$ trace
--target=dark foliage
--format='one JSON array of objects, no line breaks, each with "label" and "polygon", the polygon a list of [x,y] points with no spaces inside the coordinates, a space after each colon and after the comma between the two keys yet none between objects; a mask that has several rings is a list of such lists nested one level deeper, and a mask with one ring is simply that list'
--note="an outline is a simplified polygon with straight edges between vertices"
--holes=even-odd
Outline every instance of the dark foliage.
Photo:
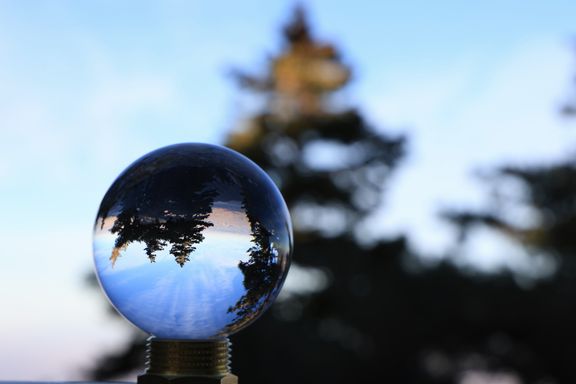
[{"label": "dark foliage", "polygon": [[122,375],[127,375],[133,371],[141,368],[145,358],[145,354],[146,336],[140,332],[134,332],[130,343],[125,344],[120,350],[107,354],[97,361],[97,366],[89,371],[91,380],[96,381],[106,381],[112,378],[117,378]]},{"label": "dark foliage", "polygon": [[[143,185],[137,185],[137,189],[144,192],[122,195],[123,188],[113,188],[108,193],[104,201],[118,201],[117,206],[111,207],[102,207],[100,219],[104,226],[104,220],[110,214],[115,214],[116,218],[110,232],[116,235],[115,246],[111,257],[113,264],[124,248],[133,242],[140,242],[146,244],[145,251],[151,262],[155,261],[157,252],[170,245],[169,253],[174,256],[177,263],[182,267],[189,259],[190,255],[204,239],[203,230],[214,225],[206,220],[212,211],[212,207],[217,191],[208,187],[201,189],[195,184],[185,181],[189,179],[195,180],[202,185],[208,185],[213,177],[207,173],[200,178],[201,172],[197,169],[181,169],[175,167],[160,174],[150,175]],[[179,188],[172,188],[176,182]],[[158,204],[157,200],[161,200],[162,204]],[[181,201],[187,201],[184,206]]]},{"label": "dark foliage", "polygon": [[559,164],[525,167],[504,167],[497,172],[496,185],[512,180],[520,185],[522,191],[511,201],[501,202],[500,206],[510,204],[521,205],[530,209],[534,217],[528,222],[519,222],[509,215],[502,209],[488,209],[484,211],[450,211],[445,215],[461,232],[460,241],[463,245],[474,236],[475,229],[486,228],[502,234],[525,248],[527,253],[545,260],[554,266],[554,270],[543,280],[535,282],[535,286],[524,291],[513,285],[500,287],[489,297],[489,286],[483,287],[482,295],[496,304],[500,302],[498,313],[489,312],[483,327],[499,331],[506,337],[508,349],[500,353],[502,367],[515,372],[525,383],[538,383],[543,381],[553,383],[576,383],[576,374],[572,367],[572,353],[576,340],[576,330],[573,325],[576,321],[576,286],[575,282],[576,270],[576,166],[571,160]]},{"label": "dark foliage", "polygon": [[273,247],[274,236],[252,213],[254,210],[253,205],[260,203],[245,195],[243,200],[242,207],[246,213],[250,226],[253,246],[248,249],[249,259],[239,263],[239,267],[244,276],[243,284],[246,292],[233,307],[229,308],[228,312],[232,312],[236,314],[235,325],[241,320],[247,322],[251,321],[262,301],[270,297],[275,297],[274,288],[280,278],[282,271],[282,266],[278,263],[277,252]]}]

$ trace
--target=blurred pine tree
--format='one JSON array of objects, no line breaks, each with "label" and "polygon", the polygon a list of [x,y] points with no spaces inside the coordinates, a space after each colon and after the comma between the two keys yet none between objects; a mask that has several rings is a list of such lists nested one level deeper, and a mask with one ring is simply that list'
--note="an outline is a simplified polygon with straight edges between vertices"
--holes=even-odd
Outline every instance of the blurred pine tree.
[{"label": "blurred pine tree", "polygon": [[381,329],[385,315],[383,293],[393,290],[390,279],[383,279],[382,270],[388,269],[390,263],[397,263],[405,247],[403,238],[380,240],[369,247],[362,247],[359,240],[362,236],[359,226],[380,203],[386,183],[403,156],[404,138],[389,137],[372,129],[357,110],[336,105],[335,99],[339,91],[348,85],[352,71],[342,60],[336,47],[317,41],[311,32],[303,8],[297,8],[292,21],[284,29],[284,46],[282,52],[270,61],[266,73],[256,77],[238,71],[234,74],[241,86],[265,99],[263,111],[243,122],[241,129],[231,134],[225,144],[251,158],[273,177],[283,193],[293,217],[295,234],[295,255],[289,283],[277,304],[253,326],[233,337],[235,348],[234,369],[244,381],[255,383],[351,382],[370,371],[367,377],[371,377],[380,365],[378,346],[383,341]]}]

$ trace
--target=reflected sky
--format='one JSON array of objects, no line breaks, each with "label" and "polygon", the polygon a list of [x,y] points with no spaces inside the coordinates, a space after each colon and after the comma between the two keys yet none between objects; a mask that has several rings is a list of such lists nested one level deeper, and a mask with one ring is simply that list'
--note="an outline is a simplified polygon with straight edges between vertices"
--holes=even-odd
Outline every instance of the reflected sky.
[{"label": "reflected sky", "polygon": [[114,305],[127,319],[150,333],[162,338],[204,338],[208,335],[217,335],[235,321],[235,314],[227,312],[245,293],[243,282],[243,275],[238,266],[240,262],[249,260],[247,249],[251,246],[250,235],[216,230],[212,227],[206,230],[205,239],[196,250],[188,263],[181,267],[174,262],[174,258],[165,250],[161,252],[153,264],[144,256],[144,245],[137,243],[130,244],[113,267],[109,260],[115,237],[110,234],[97,237],[95,241],[95,262],[100,272],[100,281]]}]

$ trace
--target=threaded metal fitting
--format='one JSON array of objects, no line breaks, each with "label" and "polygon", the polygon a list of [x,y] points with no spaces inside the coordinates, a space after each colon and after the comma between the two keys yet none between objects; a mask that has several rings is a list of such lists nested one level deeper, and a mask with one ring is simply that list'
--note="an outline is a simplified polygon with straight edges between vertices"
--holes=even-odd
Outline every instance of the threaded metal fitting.
[{"label": "threaded metal fitting", "polygon": [[146,373],[138,377],[138,384],[173,383],[237,383],[237,378],[230,374],[230,343],[228,339],[197,341],[173,340],[157,339],[153,337],[148,339],[146,355]]}]

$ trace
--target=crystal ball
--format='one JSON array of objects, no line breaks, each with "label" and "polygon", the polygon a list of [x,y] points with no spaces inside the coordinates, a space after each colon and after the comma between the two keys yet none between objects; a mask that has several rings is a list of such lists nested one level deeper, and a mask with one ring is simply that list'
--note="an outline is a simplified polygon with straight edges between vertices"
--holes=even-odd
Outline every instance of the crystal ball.
[{"label": "crystal ball", "polygon": [[250,324],[270,306],[279,292],[288,270],[292,248],[292,229],[287,207],[279,191],[264,171],[246,157],[226,148],[207,144],[187,143],[160,148],[142,157],[129,166],[113,183],[103,198],[95,221],[93,246],[96,272],[102,288],[115,308],[127,319],[142,330],[162,339],[205,340],[221,338],[233,333]]}]

